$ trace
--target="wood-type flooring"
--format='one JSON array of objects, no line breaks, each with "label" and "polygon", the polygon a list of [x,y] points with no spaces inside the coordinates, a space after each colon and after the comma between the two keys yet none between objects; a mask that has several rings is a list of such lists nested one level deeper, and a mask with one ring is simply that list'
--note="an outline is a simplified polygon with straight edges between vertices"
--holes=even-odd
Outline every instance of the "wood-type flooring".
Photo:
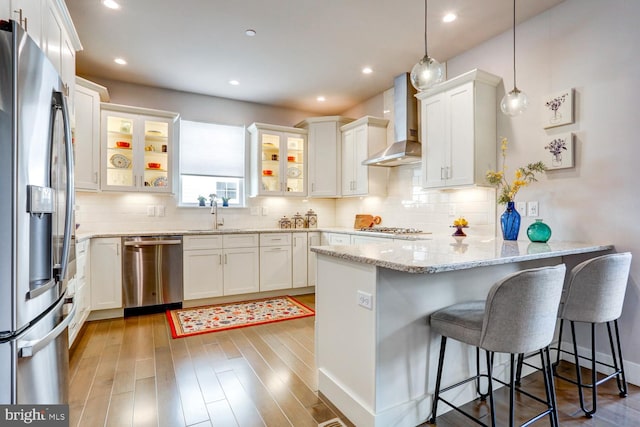
[{"label": "wood-type flooring", "polygon": [[[192,426],[250,427],[255,426],[315,426],[341,416],[334,407],[319,396],[314,358],[314,317],[305,318],[172,340],[165,314],[154,314],[134,317],[88,322],[70,353],[70,426],[86,427],[105,426],[165,426],[169,427]],[[624,399],[618,398],[614,382],[602,386],[599,394],[598,411],[592,420],[580,416],[575,386],[561,380],[556,381],[561,426],[640,427],[640,390],[630,385],[629,396]],[[469,426],[474,425],[453,411],[439,417],[436,422],[439,427]],[[543,384],[538,373],[522,379],[527,389],[542,392]],[[486,417],[487,404],[474,401],[465,406],[477,415]],[[506,413],[508,406],[507,394],[497,391],[498,412]],[[296,297],[309,306],[314,307],[314,295]],[[526,416],[531,409],[525,401],[518,407],[520,415]],[[546,419],[533,424],[544,426],[549,425]],[[563,364],[560,369],[571,369],[573,365]],[[345,425],[352,426],[346,418],[340,418]]]}]

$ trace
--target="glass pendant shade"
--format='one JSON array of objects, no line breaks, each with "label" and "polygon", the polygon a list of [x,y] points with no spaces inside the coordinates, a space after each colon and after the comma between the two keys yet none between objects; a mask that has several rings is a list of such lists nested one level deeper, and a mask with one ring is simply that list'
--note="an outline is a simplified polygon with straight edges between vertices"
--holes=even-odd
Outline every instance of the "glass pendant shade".
[{"label": "glass pendant shade", "polygon": [[425,55],[419,62],[414,65],[410,74],[411,83],[418,91],[423,91],[444,80],[444,68],[442,64],[427,55]]},{"label": "glass pendant shade", "polygon": [[516,88],[505,95],[502,99],[500,105],[501,110],[505,115],[512,116],[516,116],[521,114],[527,109],[528,105],[528,99],[527,95]]}]

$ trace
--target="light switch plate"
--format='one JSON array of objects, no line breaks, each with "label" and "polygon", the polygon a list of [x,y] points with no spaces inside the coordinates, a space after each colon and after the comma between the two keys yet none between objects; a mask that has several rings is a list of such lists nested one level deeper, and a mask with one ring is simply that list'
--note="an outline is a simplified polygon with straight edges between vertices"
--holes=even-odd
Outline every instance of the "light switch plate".
[{"label": "light switch plate", "polygon": [[147,206],[147,216],[151,217],[155,216],[156,212],[155,206]]},{"label": "light switch plate", "polygon": [[527,214],[526,206],[526,202],[516,202],[516,209],[521,215],[522,216],[526,216]]}]

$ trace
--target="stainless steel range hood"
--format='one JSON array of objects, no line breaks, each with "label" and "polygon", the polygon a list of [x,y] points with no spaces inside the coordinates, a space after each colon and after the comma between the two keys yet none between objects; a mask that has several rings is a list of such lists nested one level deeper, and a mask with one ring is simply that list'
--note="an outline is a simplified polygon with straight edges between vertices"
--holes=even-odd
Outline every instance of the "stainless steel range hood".
[{"label": "stainless steel range hood", "polygon": [[410,83],[410,78],[408,72],[395,77],[394,82],[394,136],[395,142],[382,151],[374,154],[361,163],[364,165],[390,167],[421,162],[421,145],[418,139],[417,99],[415,98],[416,91]]}]

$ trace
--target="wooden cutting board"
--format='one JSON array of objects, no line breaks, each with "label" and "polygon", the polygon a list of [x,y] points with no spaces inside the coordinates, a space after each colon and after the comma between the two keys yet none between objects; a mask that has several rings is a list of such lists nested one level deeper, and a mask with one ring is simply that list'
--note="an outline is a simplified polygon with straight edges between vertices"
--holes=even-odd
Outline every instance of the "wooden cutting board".
[{"label": "wooden cutting board", "polygon": [[382,220],[380,216],[375,216],[368,214],[356,214],[354,225],[354,229],[369,228],[375,225],[380,224]]}]

